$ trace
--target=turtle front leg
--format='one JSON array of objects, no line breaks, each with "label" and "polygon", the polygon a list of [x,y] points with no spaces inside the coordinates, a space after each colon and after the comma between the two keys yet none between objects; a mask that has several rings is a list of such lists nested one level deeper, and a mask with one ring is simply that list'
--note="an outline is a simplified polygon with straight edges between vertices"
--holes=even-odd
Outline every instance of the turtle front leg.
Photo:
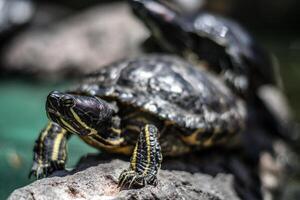
[{"label": "turtle front leg", "polygon": [[161,148],[158,142],[158,129],[153,125],[146,125],[141,131],[132,155],[129,168],[125,170],[120,174],[119,179],[119,186],[121,189],[126,188],[128,189],[133,188],[138,188],[142,187],[146,185],[157,185],[157,173],[161,166],[162,159]]},{"label": "turtle front leg", "polygon": [[41,178],[46,177],[52,173],[57,170],[64,169],[67,155],[66,148],[66,142],[70,134],[64,129],[55,123],[49,122],[48,124],[41,132],[38,139],[36,140],[34,148],[34,159],[32,168],[29,174],[30,178],[33,174],[37,179]]}]

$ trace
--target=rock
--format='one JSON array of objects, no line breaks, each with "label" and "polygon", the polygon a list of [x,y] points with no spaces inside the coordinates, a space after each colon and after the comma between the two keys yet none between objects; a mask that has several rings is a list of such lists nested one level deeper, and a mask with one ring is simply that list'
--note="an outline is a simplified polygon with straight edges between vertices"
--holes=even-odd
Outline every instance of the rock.
[{"label": "rock", "polygon": [[42,29],[48,26],[51,26],[51,24],[56,24],[61,23],[65,18],[70,17],[76,13],[76,10],[73,10],[67,7],[64,7],[58,4],[56,4],[48,2],[44,2],[42,3],[37,3],[36,7],[36,11],[34,16],[30,24],[30,29],[36,29],[34,30]]},{"label": "rock", "polygon": [[42,179],[22,188],[16,190],[10,195],[9,200],[34,199],[92,199],[157,199],[189,199],[212,200],[221,200],[225,199],[232,200],[239,199],[233,188],[233,176],[226,174],[219,174],[215,177],[200,173],[192,173],[181,171],[160,170],[159,177],[159,184],[155,187],[151,186],[147,186],[141,189],[136,189],[119,191],[117,184],[118,177],[122,170],[128,167],[129,163],[118,159],[110,161],[98,164],[98,165],[85,169],[81,167],[82,171],[75,172],[66,174],[61,177],[53,177]]},{"label": "rock", "polygon": [[137,55],[139,52],[139,45],[147,36],[147,32],[136,20],[131,14],[130,10],[125,3],[114,3],[103,5],[89,9],[83,13],[80,13],[68,18],[62,19],[61,23],[54,23],[47,26],[34,27],[18,36],[11,42],[7,46],[4,51],[3,65],[7,71],[14,72],[34,74],[43,79],[49,79],[53,78],[57,79],[74,74],[74,76],[97,69],[102,66],[122,58]]},{"label": "rock", "polygon": [[18,28],[23,25],[29,23],[33,16],[35,10],[34,8],[34,4],[30,1],[32,0],[0,0],[0,37],[2,37],[7,34],[10,33]]}]

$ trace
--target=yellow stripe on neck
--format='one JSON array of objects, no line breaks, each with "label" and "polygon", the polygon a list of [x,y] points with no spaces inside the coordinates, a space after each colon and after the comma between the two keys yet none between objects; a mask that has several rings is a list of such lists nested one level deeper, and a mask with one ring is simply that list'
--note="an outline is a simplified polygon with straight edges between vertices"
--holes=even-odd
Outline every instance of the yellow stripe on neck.
[{"label": "yellow stripe on neck", "polygon": [[137,156],[138,142],[135,146],[132,156],[130,166],[131,164],[131,168],[135,171],[136,170],[136,166]]},{"label": "yellow stripe on neck", "polygon": [[61,143],[66,132],[66,130],[62,129],[62,131],[56,135],[55,139],[54,140],[51,158],[54,162],[55,161],[58,159],[58,156],[60,148]]},{"label": "yellow stripe on neck", "polygon": [[151,156],[150,151],[151,151],[150,146],[150,136],[149,129],[149,125],[146,125],[145,128],[145,137],[147,148],[147,163],[145,168],[145,172],[144,170],[143,175],[146,175],[149,169],[150,163],[151,161],[150,160]]},{"label": "yellow stripe on neck", "polygon": [[78,133],[78,131],[77,131],[67,122],[62,118],[60,118],[60,120],[71,132],[79,134]]},{"label": "yellow stripe on neck", "polygon": [[[53,124],[50,122],[49,121],[47,126],[41,134],[39,143],[40,147],[40,155],[42,155],[43,147],[45,138],[47,135],[48,133],[49,135],[49,131]],[[42,164],[43,161],[39,158],[38,160],[39,164]]]},{"label": "yellow stripe on neck", "polygon": [[96,134],[91,137],[97,138],[106,142],[110,144],[108,145],[117,146],[124,142],[124,138],[110,139],[106,139],[97,134]]},{"label": "yellow stripe on neck", "polygon": [[98,134],[96,133],[98,132],[94,129],[89,127],[86,123],[81,120],[81,119],[73,109],[72,108],[70,109],[73,116],[78,123],[83,127],[88,130],[90,130],[90,133],[88,135]]}]

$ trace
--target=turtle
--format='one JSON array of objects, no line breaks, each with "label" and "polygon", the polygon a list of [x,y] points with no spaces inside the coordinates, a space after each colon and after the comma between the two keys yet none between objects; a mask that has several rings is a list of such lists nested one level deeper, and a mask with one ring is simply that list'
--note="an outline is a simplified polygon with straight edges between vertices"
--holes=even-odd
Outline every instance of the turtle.
[{"label": "turtle", "polygon": [[226,86],[221,78],[212,74],[204,69],[196,68],[190,63],[174,55],[156,54],[151,54],[133,58],[128,58],[100,68],[99,70],[84,77],[78,85],[65,92],[52,91],[47,97],[46,104],[46,112],[50,122],[41,132],[34,146],[34,161],[30,174],[40,178],[45,177],[57,170],[64,169],[67,155],[66,148],[67,141],[71,135],[76,134],[86,143],[104,152],[112,154],[121,154],[131,156],[129,168],[124,170],[119,176],[119,188],[134,188],[157,184],[157,174],[162,162],[162,156],[176,156],[217,146],[224,146],[234,142],[239,132],[243,130],[246,117],[244,101],[237,96]]},{"label": "turtle", "polygon": [[168,52],[176,54],[187,58],[195,63],[202,62],[206,62],[206,67],[216,73],[223,75],[229,86],[246,99],[259,87],[266,84],[276,85],[280,85],[280,78],[278,74],[278,70],[273,58],[255,39],[247,30],[235,21],[225,17],[203,10],[197,12],[183,13],[176,10],[164,1],[156,0],[129,0],[130,7],[132,8],[133,12],[149,29],[158,45]]},{"label": "turtle", "polygon": [[[276,135],[295,146],[299,137],[299,132],[291,114],[290,108],[282,89],[282,82],[279,72],[279,66],[277,65],[276,58],[257,42],[255,38],[243,27],[238,23],[230,19],[204,10],[188,13],[181,12],[169,3],[161,0],[129,0],[130,7],[135,15],[149,28],[156,43],[166,51],[183,57],[199,67],[206,67],[207,70],[222,76],[229,87],[237,94],[244,99],[250,109],[261,110],[255,118],[259,117],[263,126],[275,135]],[[275,102],[270,100],[267,96],[274,96],[280,100],[279,105],[284,111],[278,112],[278,106]],[[283,113],[289,113],[282,117]]]}]

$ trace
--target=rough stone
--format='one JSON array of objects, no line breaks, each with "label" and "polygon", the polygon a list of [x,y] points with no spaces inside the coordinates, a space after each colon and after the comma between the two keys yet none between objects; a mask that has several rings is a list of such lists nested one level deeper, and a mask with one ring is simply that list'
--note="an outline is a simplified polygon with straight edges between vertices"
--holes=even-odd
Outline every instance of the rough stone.
[{"label": "rough stone", "polygon": [[45,79],[68,77],[71,75],[76,75],[95,70],[102,66],[125,57],[136,56],[139,52],[139,45],[148,35],[147,31],[131,14],[130,9],[126,3],[112,3],[110,4],[101,4],[100,6],[91,8],[85,11],[63,19],[58,23],[49,24],[45,26],[34,27],[19,35],[14,39],[4,48],[3,65],[4,69],[11,72],[17,72],[33,74]]},{"label": "rough stone", "polygon": [[110,161],[98,164],[98,165],[85,169],[85,167],[78,168],[82,170],[66,174],[59,177],[58,176],[42,179],[22,188],[15,190],[8,199],[10,200],[35,199],[58,199],[56,200],[65,199],[129,199],[189,199],[212,200],[222,200],[228,199],[232,200],[239,199],[233,188],[233,177],[230,175],[221,173],[214,177],[200,173],[192,173],[181,171],[165,170],[161,170],[159,174],[159,184],[155,187],[151,186],[147,186],[141,189],[124,190],[120,191],[117,185],[118,176],[124,168],[128,167],[129,163],[118,159]]},{"label": "rough stone", "polygon": [[29,23],[33,16],[35,11],[35,7],[33,2],[29,0],[0,0],[0,39],[5,34],[11,34],[12,31],[25,24]]}]

